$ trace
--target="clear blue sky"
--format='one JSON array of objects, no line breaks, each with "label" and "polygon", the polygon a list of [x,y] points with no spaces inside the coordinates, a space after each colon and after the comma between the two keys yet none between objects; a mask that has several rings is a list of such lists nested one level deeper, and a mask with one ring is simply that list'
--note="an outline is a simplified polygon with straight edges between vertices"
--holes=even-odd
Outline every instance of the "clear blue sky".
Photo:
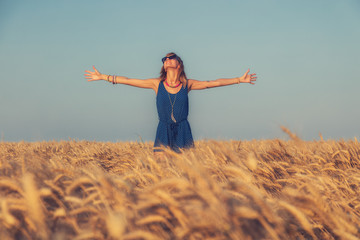
[{"label": "clear blue sky", "polygon": [[319,132],[327,139],[348,139],[359,138],[360,128],[359,92],[360,84],[360,0],[262,0],[246,1],[234,0],[150,1],[146,0],[100,1],[81,0],[73,1],[34,1],[0,0],[0,132],[2,141],[40,141],[69,139],[107,141],[135,141],[141,139],[153,142],[158,121],[154,91],[119,85],[114,86],[106,82],[87,82],[82,74],[94,65],[103,73],[138,78],[158,77],[161,66],[161,57],[173,50],[184,60],[186,73],[189,78],[203,80],[241,76],[249,68],[258,75],[257,85],[252,86],[243,84],[200,91],[190,91],[190,111],[189,120],[195,139],[240,140],[286,138],[279,126],[285,126],[305,140],[319,139]]}]

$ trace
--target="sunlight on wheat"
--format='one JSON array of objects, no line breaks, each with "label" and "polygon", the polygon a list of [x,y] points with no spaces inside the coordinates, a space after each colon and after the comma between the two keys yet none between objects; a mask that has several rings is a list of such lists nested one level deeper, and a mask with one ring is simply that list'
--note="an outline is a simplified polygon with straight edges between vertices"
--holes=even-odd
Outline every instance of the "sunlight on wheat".
[{"label": "sunlight on wheat", "polygon": [[152,143],[124,142],[112,143],[81,141],[0,143],[0,239],[212,239],[360,239],[360,145],[357,139],[345,141],[324,140],[320,133],[320,141],[304,141],[283,126],[283,130],[291,140],[213,141],[195,141],[196,147],[177,154],[165,149],[165,154],[160,159],[152,153]]}]

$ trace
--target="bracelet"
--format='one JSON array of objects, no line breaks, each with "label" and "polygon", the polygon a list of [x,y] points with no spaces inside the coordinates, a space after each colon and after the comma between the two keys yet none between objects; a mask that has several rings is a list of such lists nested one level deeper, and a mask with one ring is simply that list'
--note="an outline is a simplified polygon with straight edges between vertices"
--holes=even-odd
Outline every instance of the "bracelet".
[{"label": "bracelet", "polygon": [[116,75],[113,75],[113,79],[112,83],[115,84],[115,79]]},{"label": "bracelet", "polygon": [[107,80],[109,83],[109,79],[110,75],[107,76]]}]

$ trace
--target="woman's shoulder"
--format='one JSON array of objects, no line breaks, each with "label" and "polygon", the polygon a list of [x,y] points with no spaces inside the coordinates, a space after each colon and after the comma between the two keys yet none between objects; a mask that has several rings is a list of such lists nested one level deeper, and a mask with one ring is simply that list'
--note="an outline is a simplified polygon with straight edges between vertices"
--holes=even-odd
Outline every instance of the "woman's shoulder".
[{"label": "woman's shoulder", "polygon": [[188,90],[189,92],[192,88],[193,83],[197,81],[198,80],[191,79],[187,79],[187,84]]},{"label": "woman's shoulder", "polygon": [[149,81],[157,88],[160,82],[161,82],[160,78],[149,78],[144,80]]},{"label": "woman's shoulder", "polygon": [[160,84],[161,80],[160,78],[153,78],[152,80],[155,84],[157,86]]},{"label": "woman's shoulder", "polygon": [[148,79],[148,80],[152,81],[154,86],[154,90],[157,96],[157,94],[158,90],[161,80],[160,78],[150,78],[152,79]]}]

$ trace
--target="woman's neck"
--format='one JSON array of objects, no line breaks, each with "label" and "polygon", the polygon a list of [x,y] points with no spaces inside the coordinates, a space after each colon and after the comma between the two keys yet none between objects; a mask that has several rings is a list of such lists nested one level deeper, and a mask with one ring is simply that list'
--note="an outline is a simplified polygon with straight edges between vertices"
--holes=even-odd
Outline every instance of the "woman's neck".
[{"label": "woman's neck", "polygon": [[179,81],[178,78],[178,71],[167,71],[167,73],[166,80],[169,85],[174,85]]}]

